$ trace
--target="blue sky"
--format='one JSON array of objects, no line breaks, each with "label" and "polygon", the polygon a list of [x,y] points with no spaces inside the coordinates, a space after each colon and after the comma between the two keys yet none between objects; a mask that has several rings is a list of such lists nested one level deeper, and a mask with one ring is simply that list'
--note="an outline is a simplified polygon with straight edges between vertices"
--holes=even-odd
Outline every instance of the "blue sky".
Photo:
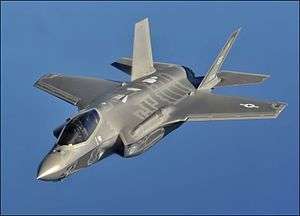
[{"label": "blue sky", "polygon": [[[294,2],[119,2],[26,2],[2,2],[1,8],[1,190],[2,213],[61,214],[137,213],[267,214],[296,214],[299,210],[299,171],[299,128],[298,124],[299,112],[299,40],[299,22],[298,3]],[[231,32],[241,26],[242,30],[223,67],[225,69],[268,74],[272,77],[261,85],[218,89],[216,93],[251,97],[262,99],[287,102],[288,106],[276,120],[226,121],[189,123],[172,133],[143,155],[128,160],[115,155],[75,174],[61,183],[40,182],[35,179],[37,166],[55,141],[51,131],[75,111],[74,107],[33,87],[33,83],[46,72],[89,76],[117,80],[128,80],[128,76],[108,65],[119,57],[131,55],[134,23],[149,16],[151,28],[154,59],[158,61],[177,63],[191,67],[198,75],[205,74],[213,60]]]}]

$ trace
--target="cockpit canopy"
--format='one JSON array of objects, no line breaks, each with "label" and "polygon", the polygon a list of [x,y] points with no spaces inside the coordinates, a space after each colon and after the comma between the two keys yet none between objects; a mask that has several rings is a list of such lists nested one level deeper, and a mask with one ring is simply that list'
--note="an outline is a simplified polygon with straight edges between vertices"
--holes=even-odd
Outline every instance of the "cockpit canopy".
[{"label": "cockpit canopy", "polygon": [[57,145],[62,145],[77,144],[86,141],[94,131],[100,120],[100,118],[98,112],[94,109],[87,112],[81,114],[75,117],[67,123],[63,130],[57,143]]}]

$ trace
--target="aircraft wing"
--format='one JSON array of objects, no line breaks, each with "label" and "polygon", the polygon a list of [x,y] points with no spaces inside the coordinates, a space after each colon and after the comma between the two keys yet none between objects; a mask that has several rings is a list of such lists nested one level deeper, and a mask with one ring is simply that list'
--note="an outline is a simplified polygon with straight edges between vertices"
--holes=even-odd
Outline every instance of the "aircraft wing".
[{"label": "aircraft wing", "polygon": [[103,80],[94,78],[71,76],[67,76],[59,74],[47,74],[40,78],[34,85],[34,86],[67,102],[78,107],[80,109],[82,109],[90,103],[96,97],[104,94],[110,91],[115,87],[121,83],[115,81]]},{"label": "aircraft wing", "polygon": [[276,118],[283,109],[285,108],[286,104],[278,102],[274,102],[258,101],[251,99],[241,97],[229,96],[225,96],[213,94],[209,92],[197,92],[193,95],[192,95],[187,99],[180,102],[177,106],[177,110],[174,117],[178,119],[192,121],[224,120],[252,119]]}]

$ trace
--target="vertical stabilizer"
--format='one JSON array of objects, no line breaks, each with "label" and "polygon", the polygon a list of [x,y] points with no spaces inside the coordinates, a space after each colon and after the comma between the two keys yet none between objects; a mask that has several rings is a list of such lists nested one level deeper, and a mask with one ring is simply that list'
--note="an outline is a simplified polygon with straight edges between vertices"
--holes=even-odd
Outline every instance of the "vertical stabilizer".
[{"label": "vertical stabilizer", "polygon": [[219,79],[217,76],[217,73],[220,72],[221,67],[223,64],[233,44],[239,33],[241,28],[239,28],[239,29],[232,33],[231,35],[222,49],[210,68],[208,72],[202,81],[198,88],[199,89],[208,89],[212,88],[216,85],[217,85],[220,80]]},{"label": "vertical stabilizer", "polygon": [[146,76],[154,72],[156,70],[153,66],[153,62],[151,46],[150,33],[148,18],[145,19],[135,24],[134,40],[133,49],[133,55],[131,79],[132,81],[144,76]]}]

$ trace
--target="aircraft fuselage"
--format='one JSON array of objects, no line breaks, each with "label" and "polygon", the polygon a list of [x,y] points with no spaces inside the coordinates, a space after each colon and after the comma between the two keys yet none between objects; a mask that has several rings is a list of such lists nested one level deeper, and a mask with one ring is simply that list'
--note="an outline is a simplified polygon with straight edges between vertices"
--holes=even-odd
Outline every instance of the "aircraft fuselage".
[{"label": "aircraft fuselage", "polygon": [[[182,67],[166,65],[162,68],[158,68],[156,72],[146,77],[130,82],[123,82],[111,92],[106,95],[95,99],[89,106],[82,110],[75,116],[69,119],[69,122],[77,116],[90,110],[96,110],[99,116],[99,121],[93,132],[88,139],[83,142],[75,144],[69,143],[66,145],[55,145],[43,161],[40,166],[38,174],[38,179],[55,181],[63,178],[110,155],[116,153],[124,157],[132,157],[140,154],[146,151],[166,135],[183,123],[170,122],[169,117],[175,109],[176,104],[196,90],[195,88],[187,78],[187,71]],[[62,139],[64,128],[62,126],[58,140]],[[161,69],[163,72],[158,71]]]}]

